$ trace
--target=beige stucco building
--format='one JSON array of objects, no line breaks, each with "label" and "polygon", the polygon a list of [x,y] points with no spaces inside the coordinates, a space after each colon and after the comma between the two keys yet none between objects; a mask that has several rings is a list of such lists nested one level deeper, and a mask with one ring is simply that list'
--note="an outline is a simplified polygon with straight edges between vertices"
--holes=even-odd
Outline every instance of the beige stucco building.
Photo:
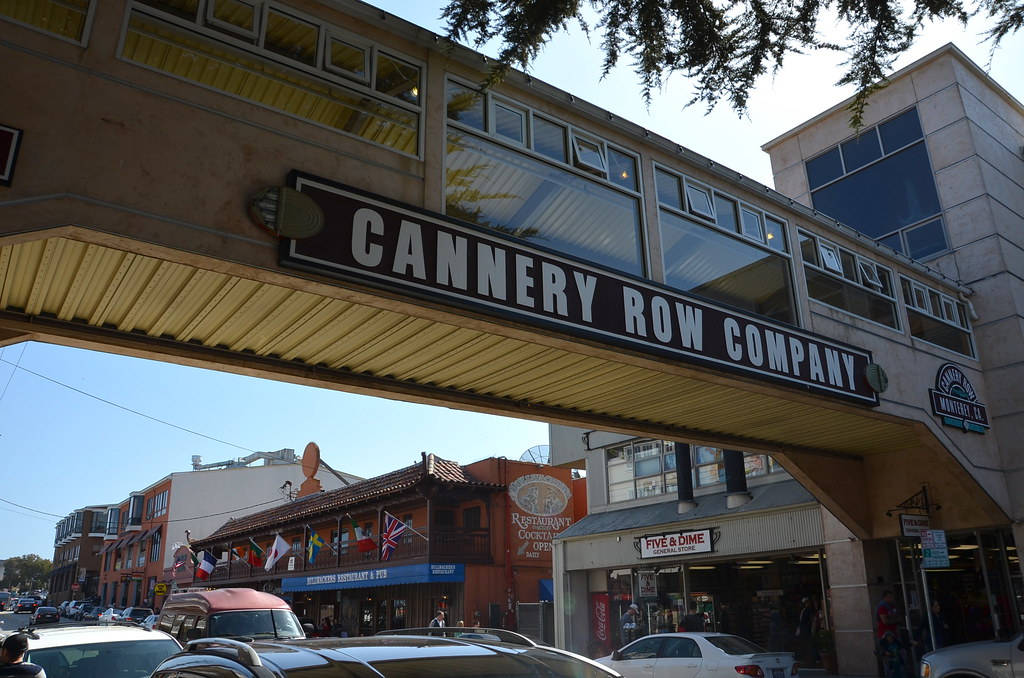
[{"label": "beige stucco building", "polygon": [[[902,256],[802,204],[788,168],[821,148],[779,140],[773,153],[782,191],[765,187],[685,148],[686,139],[666,139],[518,72],[489,93],[475,90],[488,65],[481,56],[367,5],[349,1],[38,0],[3,6],[0,16],[0,89],[9,103],[0,114],[0,342],[52,341],[381,396],[536,419],[571,427],[769,456],[843,524],[821,523],[827,558],[871,573],[869,542],[898,535],[899,522],[887,512],[925,487],[941,508],[931,525],[954,532],[1009,528],[1020,517],[1007,468],[1021,427],[1002,400],[1014,361],[979,323],[1007,315],[1008,297],[965,275],[960,250],[923,262]],[[870,645],[871,590],[831,585],[850,659]],[[964,65],[1014,116],[1005,126],[1019,131],[1020,105]],[[918,132],[895,125],[899,148],[919,146]],[[931,109],[921,103],[919,132],[932,144]],[[956,429],[932,411],[929,388],[948,418],[962,422]],[[1010,199],[987,209],[1013,213]],[[825,121],[838,135],[840,112]],[[575,452],[555,463],[580,464]]]}]

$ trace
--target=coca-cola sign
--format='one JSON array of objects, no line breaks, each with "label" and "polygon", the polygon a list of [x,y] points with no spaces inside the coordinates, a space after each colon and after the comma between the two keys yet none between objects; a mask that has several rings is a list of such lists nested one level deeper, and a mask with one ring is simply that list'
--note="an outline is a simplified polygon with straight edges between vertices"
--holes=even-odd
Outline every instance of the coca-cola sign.
[{"label": "coca-cola sign", "polygon": [[609,620],[610,614],[610,608],[609,595],[606,593],[591,593],[591,612],[592,636],[596,643],[600,645],[603,653],[610,651],[611,641],[611,637]]}]

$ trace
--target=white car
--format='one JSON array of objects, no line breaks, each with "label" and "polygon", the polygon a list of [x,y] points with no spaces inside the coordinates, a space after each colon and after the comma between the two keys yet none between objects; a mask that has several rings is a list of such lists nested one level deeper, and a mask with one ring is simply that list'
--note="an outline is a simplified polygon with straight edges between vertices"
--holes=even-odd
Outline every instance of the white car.
[{"label": "white car", "polygon": [[921,661],[920,671],[921,678],[944,678],[955,675],[972,677],[983,676],[993,677],[1002,676],[1024,676],[1024,635],[1018,634],[1008,640],[1000,641],[992,640],[953,645],[925,654]]},{"label": "white car", "polygon": [[596,661],[617,671],[627,678],[691,678],[702,677],[739,678],[744,675],[753,678],[788,678],[797,675],[797,665],[791,652],[768,652],[740,636],[716,633],[681,632],[650,635],[636,640],[608,656]]},{"label": "white car", "polygon": [[123,609],[111,607],[105,610],[98,618],[98,624],[112,624],[121,621]]},{"label": "white car", "polygon": [[180,644],[172,637],[162,631],[150,631],[134,626],[103,626],[56,626],[32,630],[29,639],[29,648],[23,660],[42,666],[48,676],[59,677],[91,677],[146,678],[167,657],[180,651]]},{"label": "white car", "polygon": [[151,614],[142,621],[140,625],[144,628],[152,630],[156,625],[159,620],[159,615]]}]

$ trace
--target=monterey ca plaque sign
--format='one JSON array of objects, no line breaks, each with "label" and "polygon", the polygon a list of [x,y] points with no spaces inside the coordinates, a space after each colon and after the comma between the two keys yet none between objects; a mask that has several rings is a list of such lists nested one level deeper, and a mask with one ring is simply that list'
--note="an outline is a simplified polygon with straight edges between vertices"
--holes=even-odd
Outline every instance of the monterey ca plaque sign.
[{"label": "monterey ca plaque sign", "polygon": [[291,176],[294,188],[312,198],[324,212],[325,228],[319,234],[299,240],[281,239],[281,264],[509,319],[712,368],[723,369],[869,405],[879,403],[864,374],[872,356],[867,351],[693,297],[661,285],[590,264],[482,229],[294,171]]}]

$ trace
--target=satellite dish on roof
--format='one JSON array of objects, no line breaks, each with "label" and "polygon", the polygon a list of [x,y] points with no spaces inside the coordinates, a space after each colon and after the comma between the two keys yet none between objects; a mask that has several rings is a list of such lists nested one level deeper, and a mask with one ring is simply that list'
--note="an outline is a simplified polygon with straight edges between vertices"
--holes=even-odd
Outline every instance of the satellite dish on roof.
[{"label": "satellite dish on roof", "polygon": [[520,460],[542,464],[550,464],[550,446],[545,444],[546,445],[536,445],[528,449],[521,455]]}]

